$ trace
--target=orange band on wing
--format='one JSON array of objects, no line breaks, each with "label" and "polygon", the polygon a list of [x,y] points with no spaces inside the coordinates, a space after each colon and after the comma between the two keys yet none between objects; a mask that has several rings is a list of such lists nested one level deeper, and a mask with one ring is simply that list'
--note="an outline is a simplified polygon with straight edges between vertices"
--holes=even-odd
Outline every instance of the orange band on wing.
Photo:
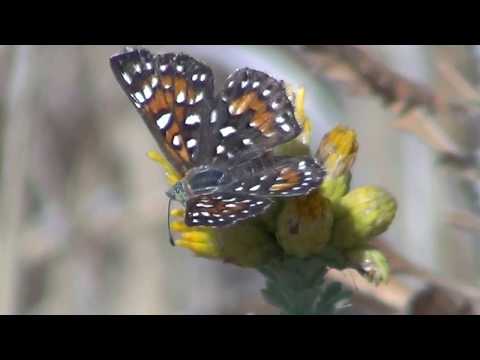
[{"label": "orange band on wing", "polygon": [[270,191],[285,191],[290,189],[298,185],[300,181],[300,176],[297,170],[289,168],[287,168],[282,171],[279,177],[281,177],[284,182],[282,183],[278,183],[271,186]]}]

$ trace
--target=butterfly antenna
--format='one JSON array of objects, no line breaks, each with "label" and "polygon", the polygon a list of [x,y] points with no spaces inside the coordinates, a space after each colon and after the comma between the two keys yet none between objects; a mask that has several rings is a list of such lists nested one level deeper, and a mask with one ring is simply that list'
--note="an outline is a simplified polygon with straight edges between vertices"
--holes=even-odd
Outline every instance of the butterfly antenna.
[{"label": "butterfly antenna", "polygon": [[169,240],[172,246],[175,246],[175,244],[171,230],[170,224],[171,212],[171,205],[172,199],[169,199],[168,208],[167,223],[169,236]]}]

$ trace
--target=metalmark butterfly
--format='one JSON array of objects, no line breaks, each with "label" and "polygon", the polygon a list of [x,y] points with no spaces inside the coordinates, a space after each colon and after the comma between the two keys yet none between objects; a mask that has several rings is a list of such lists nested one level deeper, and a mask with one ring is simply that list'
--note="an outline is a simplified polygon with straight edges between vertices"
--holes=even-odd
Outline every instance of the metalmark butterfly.
[{"label": "metalmark butterfly", "polygon": [[146,49],[128,49],[111,57],[110,62],[116,78],[142,117],[167,159],[183,178],[167,192],[168,198],[181,202],[186,208],[185,223],[189,226],[205,226],[222,227],[259,215],[270,206],[272,197],[287,197],[305,195],[320,184],[324,176],[324,169],[311,157],[283,157],[271,155],[275,146],[289,141],[300,135],[301,129],[294,116],[294,108],[287,96],[283,83],[262,72],[246,68],[235,71],[227,78],[224,88],[217,96],[214,92],[214,79],[211,69],[188,55],[170,53],[162,55],[154,55]]}]

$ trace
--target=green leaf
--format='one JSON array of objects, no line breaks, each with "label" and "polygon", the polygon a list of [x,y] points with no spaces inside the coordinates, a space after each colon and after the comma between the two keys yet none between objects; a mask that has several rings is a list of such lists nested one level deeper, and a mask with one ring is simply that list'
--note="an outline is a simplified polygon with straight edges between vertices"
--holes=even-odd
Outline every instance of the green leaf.
[{"label": "green leaf", "polygon": [[279,308],[281,314],[296,315],[314,315],[333,314],[337,313],[342,303],[349,301],[351,294],[343,289],[340,283],[325,283],[325,276],[331,264],[343,264],[343,260],[340,261],[338,256],[334,251],[330,251],[327,257],[317,257],[306,259],[292,258],[288,258],[281,260],[277,260],[257,269],[266,277],[266,287],[262,292],[266,301]]}]

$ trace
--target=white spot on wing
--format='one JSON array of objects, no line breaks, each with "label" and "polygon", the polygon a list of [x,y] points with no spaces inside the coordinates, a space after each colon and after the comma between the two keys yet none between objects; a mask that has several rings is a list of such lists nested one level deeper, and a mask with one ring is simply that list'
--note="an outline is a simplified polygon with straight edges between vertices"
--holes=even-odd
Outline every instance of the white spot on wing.
[{"label": "white spot on wing", "polygon": [[250,188],[249,191],[255,192],[256,191],[260,189],[261,185],[259,184],[257,185],[256,185]]},{"label": "white spot on wing", "polygon": [[202,74],[200,77],[200,81],[202,81],[202,82],[206,80],[207,76],[206,74]]},{"label": "white spot on wing", "polygon": [[177,65],[176,68],[177,72],[179,72],[179,73],[183,71],[183,69],[184,69],[182,65]]},{"label": "white spot on wing", "polygon": [[152,77],[151,84],[152,88],[155,88],[158,84],[158,79],[156,77]]},{"label": "white spot on wing", "polygon": [[194,81],[198,80],[199,75],[198,74],[194,74],[192,77],[192,81]]},{"label": "white spot on wing", "polygon": [[171,117],[171,113],[167,113],[163,115],[156,121],[158,127],[162,130],[164,130],[168,125],[170,121]]},{"label": "white spot on wing", "polygon": [[182,91],[178,93],[176,100],[177,103],[182,103],[184,102],[186,98],[185,93],[186,92]]},{"label": "white spot on wing", "polygon": [[262,95],[266,97],[270,95],[271,93],[271,91],[267,89],[265,89],[262,93]]},{"label": "white spot on wing", "polygon": [[244,145],[252,145],[253,143],[251,139],[247,138],[245,139],[243,139],[242,142]]},{"label": "white spot on wing", "polygon": [[185,124],[190,126],[199,123],[201,123],[201,119],[199,115],[197,114],[190,114],[185,120]]},{"label": "white spot on wing", "polygon": [[141,68],[139,64],[135,64],[134,67],[135,72],[140,73],[142,72]]},{"label": "white spot on wing", "polygon": [[141,92],[137,92],[134,94],[137,100],[141,103],[143,103],[145,100]]},{"label": "white spot on wing", "polygon": [[130,85],[132,82],[132,78],[128,75],[130,74],[124,73],[122,73],[122,76],[125,81],[126,82]]},{"label": "white spot on wing", "polygon": [[215,110],[214,109],[211,113],[210,119],[210,123],[212,123],[212,124],[216,122],[217,120],[217,111]]},{"label": "white spot on wing", "polygon": [[287,124],[283,124],[282,126],[281,124],[281,129],[285,132],[289,132],[291,129],[291,127]]},{"label": "white spot on wing", "polygon": [[201,101],[202,99],[203,101],[203,92],[200,92],[195,98],[195,103],[197,103]]},{"label": "white spot on wing", "polygon": [[189,139],[187,142],[187,148],[190,149],[196,146],[197,144],[197,140],[195,139]]},{"label": "white spot on wing", "polygon": [[167,70],[167,66],[168,65],[164,64],[160,66],[160,70],[161,72],[165,72]]},{"label": "white spot on wing", "polygon": [[172,144],[177,147],[181,145],[181,139],[182,141],[181,135],[175,135],[172,141]]},{"label": "white spot on wing", "polygon": [[216,153],[218,154],[222,154],[225,150],[225,147],[221,145],[218,145],[216,149]]},{"label": "white spot on wing", "polygon": [[199,207],[207,208],[211,208],[214,206],[210,204],[197,203],[196,206]]},{"label": "white spot on wing", "polygon": [[151,98],[152,94],[152,90],[149,85],[145,85],[143,93],[144,93],[145,99],[147,99],[147,100]]},{"label": "white spot on wing", "polygon": [[228,126],[221,129],[220,130],[221,135],[224,137],[226,137],[236,132],[236,130],[235,128],[231,126]]}]

